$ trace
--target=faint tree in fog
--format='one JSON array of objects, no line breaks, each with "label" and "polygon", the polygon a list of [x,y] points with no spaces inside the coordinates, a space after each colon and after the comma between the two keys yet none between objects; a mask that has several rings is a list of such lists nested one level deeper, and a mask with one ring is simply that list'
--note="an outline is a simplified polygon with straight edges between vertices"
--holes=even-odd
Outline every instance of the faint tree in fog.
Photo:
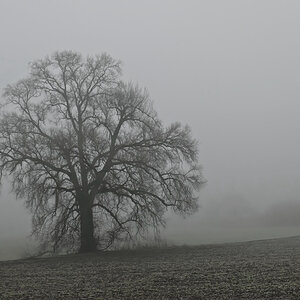
[{"label": "faint tree in fog", "polygon": [[50,57],[32,63],[30,76],[6,88],[4,94],[5,103],[0,122],[0,163],[1,176],[11,175],[13,188],[19,198],[23,199],[33,215],[33,233],[49,242],[55,248],[75,242],[81,252],[91,251],[109,246],[116,240],[144,232],[149,227],[157,228],[164,223],[164,214],[169,207],[178,213],[187,214],[194,212],[197,207],[196,192],[203,181],[198,163],[196,142],[191,137],[189,128],[175,122],[165,129],[152,107],[147,92],[131,84],[125,84],[120,79],[120,62],[105,54],[85,59],[79,54],[71,51],[56,52]]}]

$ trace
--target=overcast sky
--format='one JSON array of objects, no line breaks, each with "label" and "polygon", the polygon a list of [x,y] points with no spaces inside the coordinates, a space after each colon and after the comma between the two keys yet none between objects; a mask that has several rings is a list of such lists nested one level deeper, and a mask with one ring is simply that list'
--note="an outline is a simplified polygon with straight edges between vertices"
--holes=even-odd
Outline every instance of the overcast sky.
[{"label": "overcast sky", "polygon": [[[24,1],[0,0],[0,89],[20,79],[28,73],[28,63],[59,50],[73,50],[92,55],[105,52],[123,62],[124,79],[136,82],[148,89],[158,114],[166,124],[176,121],[189,124],[195,138],[199,141],[200,157],[204,175],[208,182],[201,192],[199,200],[201,205],[200,212],[186,221],[171,216],[166,234],[174,240],[179,239],[178,235],[190,233],[191,238],[185,242],[221,241],[224,231],[223,221],[227,219],[247,219],[249,214],[256,215],[278,209],[278,204],[295,209],[300,201],[300,142],[299,138],[300,118],[300,2],[288,0],[226,0],[151,1],[135,0],[120,1],[64,0],[55,1],[29,0]],[[0,239],[19,235],[24,236],[29,232],[30,218],[20,203],[15,201],[14,197],[7,192],[9,188],[5,185],[0,198]],[[294,234],[293,230],[281,232],[278,228],[277,234]],[[263,236],[256,231],[250,238]],[[233,224],[227,232],[230,236],[234,230]],[[240,233],[232,238],[243,239]],[[211,240],[204,236],[206,231]]]}]

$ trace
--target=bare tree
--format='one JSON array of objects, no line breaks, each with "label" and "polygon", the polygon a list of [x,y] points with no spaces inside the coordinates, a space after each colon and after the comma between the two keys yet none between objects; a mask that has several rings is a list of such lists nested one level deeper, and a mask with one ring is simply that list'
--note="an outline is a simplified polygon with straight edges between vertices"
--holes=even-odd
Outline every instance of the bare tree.
[{"label": "bare tree", "polygon": [[203,181],[198,163],[196,142],[191,137],[189,128],[176,123],[164,128],[152,107],[147,92],[131,84],[125,84],[120,79],[120,62],[113,59],[108,54],[84,59],[80,54],[69,51],[55,53],[50,57],[32,63],[30,75],[25,79],[7,87],[3,95],[4,101],[0,123],[0,166],[1,176],[11,176],[13,189],[18,197],[23,199],[33,215],[33,232],[51,243],[54,248],[73,242],[80,247],[80,252],[94,251],[99,247],[107,247],[119,238],[143,231],[150,227],[156,228],[164,222],[164,214],[169,207],[178,213],[187,214],[194,212],[197,207],[197,196],[196,192]]}]

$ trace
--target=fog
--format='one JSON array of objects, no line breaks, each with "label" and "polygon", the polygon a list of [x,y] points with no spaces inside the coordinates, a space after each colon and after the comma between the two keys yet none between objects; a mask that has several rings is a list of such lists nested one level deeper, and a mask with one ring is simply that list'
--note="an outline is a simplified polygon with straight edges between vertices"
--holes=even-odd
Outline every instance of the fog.
[{"label": "fog", "polygon": [[[24,1],[0,0],[0,89],[20,79],[28,72],[28,62],[47,56],[57,50],[75,50],[85,55],[106,52],[123,62],[124,79],[138,83],[148,89],[160,118],[167,124],[176,121],[189,124],[195,138],[199,141],[200,159],[207,182],[199,194],[199,212],[190,217],[184,218],[168,213],[166,230],[162,230],[162,235],[168,242],[176,244],[194,244],[238,241],[294,235],[300,234],[300,157],[299,153],[300,103],[300,36],[299,1],[284,0],[214,1],[137,1],[88,1],[78,0],[52,1],[30,0]],[[30,233],[30,216],[22,205],[11,193],[8,183],[4,180],[0,200],[0,259],[14,258],[25,254],[31,243],[26,238]]]}]

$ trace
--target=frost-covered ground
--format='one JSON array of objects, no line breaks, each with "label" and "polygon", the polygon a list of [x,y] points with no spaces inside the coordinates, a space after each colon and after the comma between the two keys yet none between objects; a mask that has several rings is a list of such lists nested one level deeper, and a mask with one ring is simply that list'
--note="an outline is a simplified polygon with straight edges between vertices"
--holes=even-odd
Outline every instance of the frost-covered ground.
[{"label": "frost-covered ground", "polygon": [[121,251],[84,255],[75,255],[38,259],[11,261],[0,263],[0,299],[73,299],[212,299],[300,299],[300,237],[240,243],[196,246],[192,247],[177,247],[165,249],[151,249],[127,251]]}]

